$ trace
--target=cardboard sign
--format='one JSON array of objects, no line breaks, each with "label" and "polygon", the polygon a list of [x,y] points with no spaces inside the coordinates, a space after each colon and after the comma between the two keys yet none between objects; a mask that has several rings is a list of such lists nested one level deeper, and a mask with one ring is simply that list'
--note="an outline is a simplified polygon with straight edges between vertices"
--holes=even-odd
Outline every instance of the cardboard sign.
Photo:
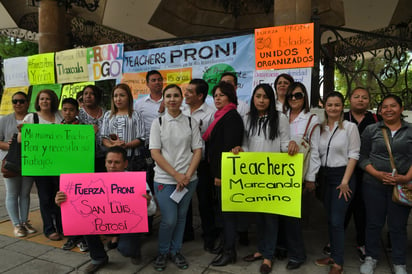
[{"label": "cardboard sign", "polygon": [[5,86],[8,87],[13,87],[28,86],[30,85],[28,75],[28,58],[26,57],[16,57],[14,58],[4,59],[4,76]]},{"label": "cardboard sign", "polygon": [[5,88],[2,96],[0,110],[0,115],[6,115],[11,113],[14,111],[12,103],[12,96],[17,92],[21,91],[27,94],[28,92],[29,87],[11,87],[9,88]]},{"label": "cardboard sign", "polygon": [[93,85],[96,83],[92,82],[84,82],[80,83],[77,83],[64,85],[62,89],[60,102],[59,107],[60,110],[62,107],[62,101],[66,98],[72,98],[76,99],[77,93],[83,90],[83,88],[89,85]]},{"label": "cardboard sign", "polygon": [[65,235],[111,234],[148,232],[147,217],[147,201],[142,195],[146,194],[146,172],[112,172],[109,173],[67,174],[60,175],[60,190],[64,192],[67,196],[67,201],[61,204],[63,231]]},{"label": "cardboard sign", "polygon": [[55,57],[57,78],[57,83],[64,83],[81,82],[88,81],[89,77],[89,73],[87,63],[86,55],[87,51],[86,48],[77,48],[79,49],[74,49],[57,52]]},{"label": "cardboard sign", "polygon": [[301,218],[302,169],[303,169],[303,154],[299,154],[290,157],[287,153],[245,152],[236,155],[232,153],[222,153],[222,211],[254,212],[269,213]]},{"label": "cardboard sign", "polygon": [[56,176],[66,173],[85,173],[94,171],[94,160],[95,134],[92,125],[74,125],[52,124],[23,124],[21,132],[22,158],[22,176]]},{"label": "cardboard sign", "polygon": [[87,49],[87,60],[89,72],[89,81],[94,81],[114,79],[121,78],[122,73],[123,59],[123,52],[124,50],[123,43],[119,43],[115,44],[111,44],[101,45],[93,47]]},{"label": "cardboard sign", "polygon": [[54,53],[42,53],[44,54],[39,54],[28,57],[28,70],[29,80],[31,85],[50,84],[56,83],[55,82],[54,57]]},{"label": "cardboard sign", "polygon": [[256,70],[281,69],[307,67],[314,67],[314,23],[308,23],[306,24],[301,24],[255,29],[255,48]]}]

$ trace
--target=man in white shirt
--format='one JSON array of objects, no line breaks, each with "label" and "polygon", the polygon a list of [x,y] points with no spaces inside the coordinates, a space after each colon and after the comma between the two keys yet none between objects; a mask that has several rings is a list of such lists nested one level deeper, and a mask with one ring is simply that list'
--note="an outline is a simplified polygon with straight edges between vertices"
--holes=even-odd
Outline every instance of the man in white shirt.
[{"label": "man in white shirt", "polygon": [[[154,166],[154,162],[151,158],[150,152],[148,148],[149,146],[150,132],[152,123],[158,116],[164,112],[164,105],[162,96],[163,82],[163,78],[159,71],[153,70],[146,73],[146,84],[150,91],[149,95],[141,99],[137,100],[134,106],[134,110],[140,113],[140,114],[143,119],[145,130],[145,139],[146,141],[145,146],[144,153],[148,167],[146,177],[147,182],[152,192],[154,192],[153,185],[154,172],[153,170]],[[149,218],[149,235],[152,231],[152,226],[153,218],[151,215]]]},{"label": "man in white shirt", "polygon": [[[223,81],[229,83],[234,86],[234,87],[237,92],[238,84],[238,80],[236,74],[231,72],[224,72],[221,76],[220,81]],[[238,104],[237,109],[238,113],[242,116],[242,118],[249,112],[250,106],[244,101],[238,99]]]},{"label": "man in white shirt", "polygon": [[[204,242],[204,249],[209,252],[213,251],[215,241],[217,236],[217,232],[215,228],[215,220],[213,207],[214,203],[213,199],[214,193],[213,179],[210,175],[210,168],[204,152],[205,144],[203,140],[203,146],[202,159],[197,169],[198,179],[197,191],[199,206]],[[185,99],[187,106],[183,111],[184,114],[191,117],[197,121],[199,125],[201,134],[205,132],[214,119],[215,109],[206,104],[205,100],[208,93],[208,83],[202,79],[192,79],[189,84],[184,93]],[[192,206],[190,206],[187,214],[185,232],[185,239],[189,240],[194,238],[194,235],[192,223]]]}]

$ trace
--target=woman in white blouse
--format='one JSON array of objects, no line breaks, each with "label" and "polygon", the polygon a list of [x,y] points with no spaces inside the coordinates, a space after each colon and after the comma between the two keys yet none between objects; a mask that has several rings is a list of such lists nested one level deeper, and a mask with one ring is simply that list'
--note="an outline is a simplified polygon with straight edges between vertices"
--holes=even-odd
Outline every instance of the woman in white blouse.
[{"label": "woman in white blouse", "polygon": [[[242,147],[236,146],[231,151],[236,154],[243,151],[256,152],[287,152],[289,140],[289,129],[287,119],[285,115],[277,111],[273,89],[269,84],[259,84],[253,91],[250,108],[250,112],[244,118],[245,129]],[[258,244],[257,251],[246,256],[242,259],[247,262],[252,262],[258,260],[263,260],[260,269],[260,273],[270,273],[272,270],[272,261],[275,254],[275,250],[278,237],[278,221],[279,215],[275,214],[261,213],[257,213],[256,218],[258,230]]]},{"label": "woman in white blouse", "polygon": [[329,230],[329,239],[331,247],[331,256],[316,260],[316,264],[320,266],[331,266],[329,274],[343,273],[344,253],[344,220],[346,212],[352,197],[352,191],[356,183],[355,176],[352,176],[359,156],[360,146],[360,137],[356,124],[343,120],[344,98],[340,92],[330,92],[325,99],[325,120],[322,125],[322,129],[319,148],[322,169],[326,172],[325,176],[326,188],[324,199],[324,204],[327,211]]},{"label": "woman in white blouse", "polygon": [[[319,149],[320,129],[318,117],[316,115],[309,112],[309,103],[307,90],[303,84],[299,82],[294,82],[287,89],[285,102],[283,106],[284,112],[288,118],[289,122],[290,133],[291,141],[288,148],[290,152],[295,153],[299,151],[299,147],[297,144],[303,137],[310,143],[310,158],[306,159],[307,171],[303,174],[304,184],[304,191],[311,192],[315,190],[315,178],[320,166]],[[287,269],[297,269],[305,262],[306,256],[302,234],[300,218],[282,216],[282,221],[285,228],[287,242],[289,261],[287,265]]]}]

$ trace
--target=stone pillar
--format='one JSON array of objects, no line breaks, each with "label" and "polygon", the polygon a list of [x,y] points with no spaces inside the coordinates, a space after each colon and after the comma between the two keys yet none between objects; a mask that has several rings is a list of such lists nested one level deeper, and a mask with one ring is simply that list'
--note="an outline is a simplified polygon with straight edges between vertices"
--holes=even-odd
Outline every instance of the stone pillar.
[{"label": "stone pillar", "polygon": [[39,53],[55,52],[67,49],[68,40],[65,21],[65,7],[58,7],[57,1],[51,0],[40,0],[39,17]]},{"label": "stone pillar", "polygon": [[274,0],[274,25],[276,26],[294,24],[298,24],[307,23],[311,22],[312,8],[312,0]]}]

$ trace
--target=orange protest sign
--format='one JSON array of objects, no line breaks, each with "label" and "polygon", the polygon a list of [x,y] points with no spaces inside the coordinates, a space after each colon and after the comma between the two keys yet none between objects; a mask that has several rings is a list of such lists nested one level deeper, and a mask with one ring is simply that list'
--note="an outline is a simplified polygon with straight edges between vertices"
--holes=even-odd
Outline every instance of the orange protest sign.
[{"label": "orange protest sign", "polygon": [[255,29],[255,48],[256,70],[281,69],[308,67],[314,67],[314,26],[312,22],[307,24],[301,24]]}]

